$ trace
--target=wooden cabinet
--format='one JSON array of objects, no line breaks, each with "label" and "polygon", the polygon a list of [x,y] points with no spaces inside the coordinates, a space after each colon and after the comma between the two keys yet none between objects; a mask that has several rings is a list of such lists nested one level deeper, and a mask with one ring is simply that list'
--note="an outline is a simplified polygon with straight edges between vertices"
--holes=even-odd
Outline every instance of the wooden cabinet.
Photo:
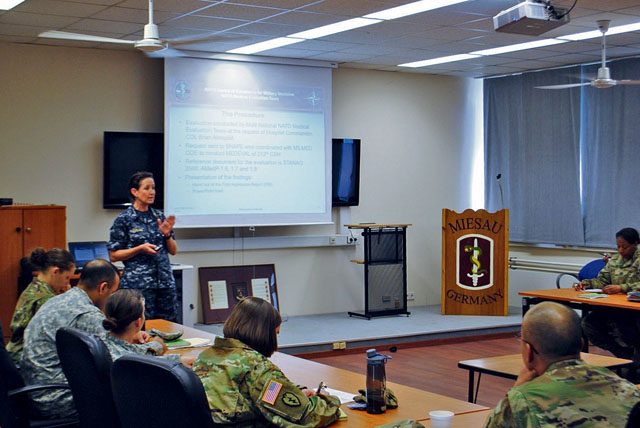
[{"label": "wooden cabinet", "polygon": [[56,247],[61,248],[66,248],[66,207],[62,206],[50,205],[38,206],[0,206],[0,319],[3,335],[7,338],[10,334],[10,322],[18,297],[17,283],[20,267],[19,262],[22,257],[29,256],[32,250],[37,247],[48,249]]}]

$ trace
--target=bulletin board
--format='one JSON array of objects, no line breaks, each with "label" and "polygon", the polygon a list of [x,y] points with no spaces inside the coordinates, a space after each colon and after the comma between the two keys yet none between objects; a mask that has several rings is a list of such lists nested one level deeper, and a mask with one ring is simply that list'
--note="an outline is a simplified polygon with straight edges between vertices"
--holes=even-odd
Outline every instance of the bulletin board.
[{"label": "bulletin board", "polygon": [[279,311],[276,277],[274,264],[267,264],[263,265],[230,266],[218,267],[199,267],[199,279],[202,307],[203,320],[204,324],[222,323],[227,319],[235,305],[244,297],[252,296],[262,298],[270,302]]}]

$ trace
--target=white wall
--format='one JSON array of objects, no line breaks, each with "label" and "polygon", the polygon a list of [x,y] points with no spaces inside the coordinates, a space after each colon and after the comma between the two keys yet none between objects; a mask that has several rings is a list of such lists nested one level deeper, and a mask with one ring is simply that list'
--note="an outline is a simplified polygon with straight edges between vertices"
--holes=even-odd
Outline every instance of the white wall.
[{"label": "white wall", "polygon": [[[0,196],[31,203],[54,203],[67,205],[68,240],[105,240],[116,212],[101,209],[102,182],[102,132],[106,130],[135,131],[162,131],[163,66],[161,61],[148,59],[138,52],[11,44],[0,44],[0,92],[3,98],[0,120],[2,154],[0,158]],[[407,240],[409,290],[416,292],[417,305],[440,303],[441,208],[446,207],[460,211],[470,205],[470,167],[473,157],[474,100],[470,94],[479,82],[448,77],[348,69],[334,71],[333,136],[362,138],[361,205],[351,209],[351,222],[411,222]],[[281,309],[288,315],[335,312],[363,309],[362,268],[348,261],[361,255],[361,247],[332,247],[276,250],[242,251],[240,240],[236,251],[180,253],[173,261],[201,266],[265,263],[276,263]],[[221,232],[191,231],[178,237],[204,237]],[[269,234],[269,230],[259,230],[257,234]]]}]

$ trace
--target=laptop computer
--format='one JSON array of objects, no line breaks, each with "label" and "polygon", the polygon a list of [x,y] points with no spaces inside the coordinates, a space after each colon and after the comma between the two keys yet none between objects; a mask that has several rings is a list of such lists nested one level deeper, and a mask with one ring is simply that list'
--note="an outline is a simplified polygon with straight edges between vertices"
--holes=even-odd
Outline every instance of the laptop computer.
[{"label": "laptop computer", "polygon": [[109,260],[109,254],[106,241],[90,241],[86,242],[68,242],[69,250],[75,259],[76,267],[76,272],[80,272],[86,263],[97,258]]}]

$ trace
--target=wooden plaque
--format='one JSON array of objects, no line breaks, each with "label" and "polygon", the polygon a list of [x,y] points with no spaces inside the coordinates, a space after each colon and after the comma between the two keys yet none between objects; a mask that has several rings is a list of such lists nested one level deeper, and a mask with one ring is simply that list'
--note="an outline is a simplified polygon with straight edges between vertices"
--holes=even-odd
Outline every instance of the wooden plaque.
[{"label": "wooden plaque", "polygon": [[230,266],[218,267],[199,267],[199,278],[204,324],[221,323],[225,321],[230,314],[233,308],[242,298],[250,296],[260,297],[270,302],[279,312],[279,307],[275,269],[273,263],[263,265]]},{"label": "wooden plaque", "polygon": [[470,209],[460,213],[443,208],[442,239],[442,314],[449,315],[508,315],[508,210],[504,209],[492,214],[484,210],[475,211]]}]

